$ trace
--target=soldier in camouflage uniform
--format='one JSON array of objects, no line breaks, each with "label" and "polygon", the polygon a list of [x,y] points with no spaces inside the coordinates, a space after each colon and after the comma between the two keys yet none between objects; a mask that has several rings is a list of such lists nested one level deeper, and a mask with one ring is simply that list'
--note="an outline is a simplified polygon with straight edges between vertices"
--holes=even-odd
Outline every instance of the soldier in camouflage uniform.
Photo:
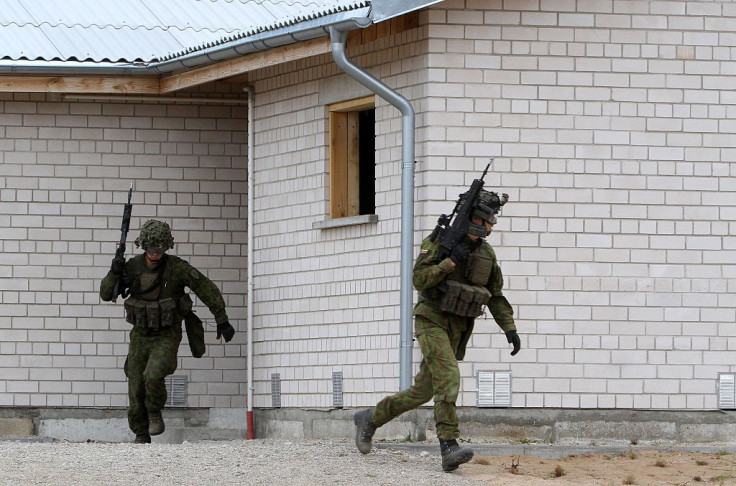
[{"label": "soldier in camouflage uniform", "polygon": [[411,387],[380,401],[374,408],[355,413],[356,445],[363,454],[370,452],[375,430],[405,412],[417,408],[434,397],[434,415],[442,458],[442,467],[445,472],[453,471],[473,457],[472,449],[458,446],[459,431],[456,405],[460,384],[458,361],[463,359],[467,343],[472,332],[475,318],[482,314],[483,308],[487,306],[496,322],[505,333],[509,343],[513,345],[512,356],[520,350],[521,345],[514,321],[512,308],[502,293],[503,277],[493,249],[484,239],[491,231],[501,204],[497,194],[481,190],[474,209],[466,238],[451,251],[449,257],[440,260],[440,239],[426,238],[413,268],[413,285],[419,293],[419,300],[413,311],[415,318],[415,332],[422,354],[420,368]]},{"label": "soldier in camouflage uniform", "polygon": [[[125,274],[130,280],[129,296],[124,303],[127,322],[133,325],[130,335],[129,351],[124,368],[128,380],[129,400],[128,415],[129,427],[136,434],[135,443],[151,443],[151,435],[158,435],[164,432],[165,427],[161,412],[166,401],[165,377],[174,373],[177,367],[177,355],[182,336],[182,320],[188,315],[192,315],[192,300],[185,292],[185,287],[189,287],[209,309],[215,318],[217,325],[217,338],[223,337],[228,343],[235,334],[227,316],[224,299],[215,284],[182,258],[165,253],[175,245],[168,223],[148,219],[141,228],[140,236],[135,241],[136,247],[142,247],[145,252],[126,261],[123,257],[113,259],[111,269],[101,283],[100,296],[103,301],[113,301],[116,297],[114,288],[121,275]],[[202,355],[204,351],[203,330],[200,335]]]}]

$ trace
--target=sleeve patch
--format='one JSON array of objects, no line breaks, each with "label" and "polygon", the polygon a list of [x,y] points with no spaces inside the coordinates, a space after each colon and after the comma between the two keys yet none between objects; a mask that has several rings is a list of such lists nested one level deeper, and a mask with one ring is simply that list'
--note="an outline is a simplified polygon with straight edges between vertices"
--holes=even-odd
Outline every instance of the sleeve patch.
[{"label": "sleeve patch", "polygon": [[190,272],[190,276],[195,280],[197,280],[200,278],[200,274],[196,269],[192,268]]}]

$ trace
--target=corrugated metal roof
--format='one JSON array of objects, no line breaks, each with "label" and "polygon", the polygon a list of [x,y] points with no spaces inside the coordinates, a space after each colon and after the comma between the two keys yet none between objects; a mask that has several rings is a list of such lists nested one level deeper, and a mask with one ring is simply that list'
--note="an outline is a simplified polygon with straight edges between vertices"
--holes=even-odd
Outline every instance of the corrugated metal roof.
[{"label": "corrugated metal roof", "polygon": [[139,62],[148,63],[174,58],[185,53],[196,51],[328,15],[369,6],[368,0],[120,0],[116,1],[84,0],[0,0],[0,59],[19,60],[115,62]]},{"label": "corrugated metal roof", "polygon": [[172,52],[162,58],[162,60],[172,59],[182,55],[244,39],[262,33],[285,28],[306,22],[344,12],[358,10],[369,6],[371,2],[364,0],[243,0],[248,21],[241,24],[242,28],[238,31],[212,42],[208,42],[190,46],[186,49]]}]

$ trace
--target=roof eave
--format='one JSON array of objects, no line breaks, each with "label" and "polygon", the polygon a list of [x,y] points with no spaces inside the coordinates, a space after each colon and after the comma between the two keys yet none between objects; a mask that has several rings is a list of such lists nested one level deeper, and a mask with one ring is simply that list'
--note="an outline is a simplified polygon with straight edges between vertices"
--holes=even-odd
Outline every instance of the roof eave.
[{"label": "roof eave", "polygon": [[158,74],[166,74],[181,70],[190,69],[256,52],[296,43],[329,36],[329,27],[335,27],[341,30],[351,30],[368,27],[373,23],[369,16],[370,8],[365,8],[354,11],[337,13],[328,16],[303,22],[296,25],[253,35],[214,47],[148,65],[149,70]]},{"label": "roof eave", "polygon": [[132,63],[65,61],[27,60],[0,60],[0,74],[19,74],[32,75],[55,74],[86,75],[145,75],[148,68],[147,63]]},{"label": "roof eave", "polygon": [[440,3],[445,0],[372,0],[370,17],[372,21],[376,23],[409,13],[413,11],[428,7],[435,4]]},{"label": "roof eave", "polygon": [[168,74],[178,71],[184,71],[253,53],[323,37],[329,37],[329,28],[333,27],[341,31],[348,31],[368,27],[373,24],[442,2],[443,0],[372,0],[369,7],[362,7],[351,11],[339,12],[322,17],[300,22],[293,25],[252,35],[220,45],[159,61],[130,63],[108,62],[73,61],[19,60],[0,60],[0,74],[43,75],[103,75],[146,76]]}]

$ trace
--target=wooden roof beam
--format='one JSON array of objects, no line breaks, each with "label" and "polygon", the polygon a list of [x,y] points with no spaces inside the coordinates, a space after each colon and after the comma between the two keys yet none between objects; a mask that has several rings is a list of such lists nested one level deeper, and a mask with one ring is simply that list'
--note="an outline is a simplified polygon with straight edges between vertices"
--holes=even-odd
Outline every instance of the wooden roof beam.
[{"label": "wooden roof beam", "polygon": [[299,43],[287,45],[265,51],[256,52],[236,58],[161,78],[160,94],[164,94],[222,79],[244,74],[251,71],[330,52],[330,39],[325,37]]},{"label": "wooden roof beam", "polygon": [[159,78],[154,76],[108,76],[74,75],[46,76],[36,75],[0,75],[0,92],[14,92],[71,93],[138,94],[159,95],[160,83]]}]

